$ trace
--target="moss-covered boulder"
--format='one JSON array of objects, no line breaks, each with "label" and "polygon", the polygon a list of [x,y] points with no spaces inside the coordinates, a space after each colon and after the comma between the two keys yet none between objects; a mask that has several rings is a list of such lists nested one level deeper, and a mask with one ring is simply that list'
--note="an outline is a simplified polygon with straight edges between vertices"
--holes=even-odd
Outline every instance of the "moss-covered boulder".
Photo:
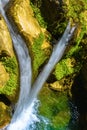
[{"label": "moss-covered boulder", "polygon": [[[7,26],[5,21],[3,17],[0,14],[0,128],[2,128],[9,124],[11,117],[11,110],[10,105],[11,105],[10,103],[8,107],[6,104],[5,106],[4,101],[6,102],[8,99],[8,101],[14,103],[12,102],[16,102],[18,95],[19,83],[18,85],[19,80],[18,73],[19,72],[18,69],[18,65],[16,56],[14,52],[12,40]],[[7,100],[3,98],[6,97],[7,99]],[[6,96],[1,96],[4,95]]]},{"label": "moss-covered boulder", "polygon": [[49,56],[51,52],[51,46],[49,40],[50,34],[45,30],[47,29],[42,28],[39,24],[38,22],[34,17],[33,11],[30,5],[30,1],[28,0],[18,0],[20,1],[16,0],[14,0],[10,2],[8,7],[7,10],[7,15],[11,22],[11,24],[14,23],[14,29],[15,27],[18,32],[19,32],[26,42],[28,47],[29,47],[29,51],[32,59],[33,69],[33,78],[34,80],[37,75],[40,67],[42,65],[43,65],[46,60]]},{"label": "moss-covered boulder", "polygon": [[79,72],[79,71],[81,68],[81,66],[77,63],[76,63],[75,59],[71,57],[71,58],[64,59],[59,62],[56,66],[55,68],[54,75],[56,76],[57,80],[59,80],[66,76]]},{"label": "moss-covered boulder", "polygon": [[14,102],[18,99],[17,98],[19,87],[19,79],[18,75],[19,77],[18,71],[19,73],[18,69],[18,65],[17,61],[15,57],[9,58],[3,57],[0,59],[6,71],[9,75],[9,80],[7,80],[7,81],[4,85],[4,86],[0,88],[0,94],[4,94],[8,97],[10,101]]},{"label": "moss-covered boulder", "polygon": [[[15,100],[15,97],[16,90],[18,90],[18,66],[16,56],[14,52],[12,40],[7,26],[5,21],[1,15],[0,16],[0,94],[4,94],[8,96],[11,101]],[[12,98],[13,96],[14,98]]]}]

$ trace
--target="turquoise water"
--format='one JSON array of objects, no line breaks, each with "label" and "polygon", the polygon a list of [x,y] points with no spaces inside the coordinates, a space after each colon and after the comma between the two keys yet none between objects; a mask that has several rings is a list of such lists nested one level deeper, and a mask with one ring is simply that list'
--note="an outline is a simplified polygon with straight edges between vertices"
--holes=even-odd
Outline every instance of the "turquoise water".
[{"label": "turquoise water", "polygon": [[53,123],[52,125],[51,120],[50,122],[47,118],[39,116],[40,122],[38,122],[29,127],[29,129],[27,130],[77,130],[78,128],[78,124],[75,123],[77,122],[73,123],[71,120],[70,124],[69,124],[66,126],[56,127]]},{"label": "turquoise water", "polygon": [[78,119],[79,115],[77,109],[77,107],[73,104],[71,100],[69,100],[66,92],[56,92],[52,90],[48,87],[43,87],[38,97],[40,101],[35,104],[34,109],[37,109],[34,111],[38,111],[35,113],[39,121],[30,126],[29,126],[28,130],[77,130],[78,128]]}]

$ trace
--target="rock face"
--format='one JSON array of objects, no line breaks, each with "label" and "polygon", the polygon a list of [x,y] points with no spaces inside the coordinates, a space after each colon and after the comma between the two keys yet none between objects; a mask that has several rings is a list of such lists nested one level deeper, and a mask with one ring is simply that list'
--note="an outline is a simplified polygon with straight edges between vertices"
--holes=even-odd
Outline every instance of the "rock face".
[{"label": "rock face", "polygon": [[9,124],[11,118],[10,113],[10,108],[7,106],[2,102],[0,102],[0,129],[1,129],[7,125]]},{"label": "rock face", "polygon": [[7,15],[10,21],[15,25],[16,31],[18,31],[24,39],[25,40],[27,45],[29,49],[30,54],[32,59],[33,69],[33,80],[35,79],[38,73],[39,68],[43,63],[44,65],[44,63],[51,53],[51,46],[48,40],[49,34],[50,33],[47,33],[46,29],[42,29],[39,24],[37,20],[34,17],[33,11],[30,5],[30,1],[28,0],[18,0],[20,1],[16,0],[12,0],[14,1],[11,1],[7,9],[6,8],[7,12]]},{"label": "rock face", "polygon": [[20,32],[28,42],[30,41],[31,43],[32,39],[33,38],[34,38],[38,37],[41,32],[41,29],[37,21],[34,17],[33,11],[32,11],[29,0],[24,0],[26,1],[21,0],[17,1],[19,0],[15,0],[11,2],[9,6],[11,7],[8,9],[8,14],[9,12],[10,17],[12,17],[12,19],[15,23],[15,24]]},{"label": "rock face", "polygon": [[10,113],[11,115],[11,110],[9,106],[5,105],[2,101],[4,100],[3,96],[1,96],[1,95],[5,95],[9,101],[10,103],[10,101],[15,102],[16,92],[17,90],[18,92],[18,84],[17,86],[18,78],[18,66],[17,61],[13,48],[12,40],[7,26],[5,21],[1,15],[0,13],[0,129],[1,128],[2,128],[9,124],[11,118]]},{"label": "rock face", "polygon": [[[7,26],[5,21],[1,15],[0,16],[0,93],[6,93],[4,94],[9,95],[8,91],[7,93],[9,86],[10,88],[10,85],[14,86],[12,82],[15,81],[13,82],[17,83],[17,78],[14,78],[18,76],[16,75],[14,75],[17,74],[17,61],[15,57],[15,54],[13,48],[12,40]],[[15,74],[14,74],[14,70],[15,70]],[[16,88],[16,83],[15,86]]]},{"label": "rock face", "polygon": [[12,42],[9,31],[8,30],[7,26],[2,16],[0,14],[0,56],[8,56],[12,57],[14,55],[13,50]]},{"label": "rock face", "polygon": [[0,87],[3,87],[9,79],[9,75],[6,71],[3,65],[0,63]]}]

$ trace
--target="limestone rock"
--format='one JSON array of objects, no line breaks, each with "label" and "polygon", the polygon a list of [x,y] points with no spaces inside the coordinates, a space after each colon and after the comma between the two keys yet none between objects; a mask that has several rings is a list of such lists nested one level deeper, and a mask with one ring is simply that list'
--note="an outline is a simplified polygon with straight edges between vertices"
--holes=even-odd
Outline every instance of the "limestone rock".
[{"label": "limestone rock", "polygon": [[60,85],[58,81],[57,81],[52,84],[50,84],[51,88],[53,88],[55,90],[62,91],[63,86],[61,84]]},{"label": "limestone rock", "polygon": [[[73,83],[74,75],[71,77],[66,77],[58,81],[56,81],[52,83],[49,84],[51,88],[52,89],[58,91],[62,91],[69,90],[67,91],[71,90],[72,85]],[[69,94],[70,94],[70,93],[69,92]]]},{"label": "limestone rock", "polygon": [[5,55],[13,57],[12,56],[14,55],[13,50],[12,42],[9,31],[8,32],[8,28],[2,16],[0,14],[0,55],[3,56],[7,56]]},{"label": "limestone rock", "polygon": [[8,17],[11,23],[11,24],[15,25],[13,27],[17,29],[15,29],[18,33],[22,34],[21,35],[24,39],[29,49],[29,52],[31,56],[33,67],[33,74],[35,78],[37,76],[39,67],[43,64],[50,55],[51,53],[52,48],[50,43],[49,43],[47,39],[48,39],[49,34],[47,33],[46,29],[41,28],[41,27],[38,22],[34,17],[33,11],[30,5],[30,1],[28,0],[14,0],[10,2],[9,5],[6,10],[7,14]]},{"label": "limestone rock", "polygon": [[33,40],[32,39],[32,38],[36,38],[41,33],[41,29],[37,21],[34,17],[34,16],[33,12],[29,3],[29,0],[15,0],[11,1],[11,2],[9,6],[9,9],[7,9],[8,14],[9,14],[16,26],[19,31],[28,42]]},{"label": "limestone rock", "polygon": [[9,124],[11,118],[10,113],[10,108],[7,106],[2,102],[0,102],[0,129],[4,128],[5,126]]},{"label": "limestone rock", "polygon": [[0,63],[0,87],[3,87],[9,79],[9,75],[6,71],[3,65]]}]

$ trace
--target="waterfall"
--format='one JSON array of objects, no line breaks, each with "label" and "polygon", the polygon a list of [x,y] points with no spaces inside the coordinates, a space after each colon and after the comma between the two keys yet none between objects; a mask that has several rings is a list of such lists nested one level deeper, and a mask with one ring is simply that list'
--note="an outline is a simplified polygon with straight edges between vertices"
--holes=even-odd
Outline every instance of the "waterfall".
[{"label": "waterfall", "polygon": [[4,0],[2,1],[0,0],[0,12],[4,18],[7,24],[12,38],[13,44],[14,47],[19,61],[20,69],[20,87],[21,85],[20,90],[20,94],[18,102],[16,106],[15,112],[13,116],[12,121],[13,123],[16,119],[17,121],[18,115],[20,115],[22,111],[22,110],[26,108],[26,105],[24,103],[28,97],[29,96],[29,92],[31,87],[31,76],[32,78],[31,74],[32,76],[31,67],[31,58],[30,58],[26,44],[25,44],[20,35],[17,35],[12,28],[7,18],[6,17],[5,12],[3,8],[3,5],[5,5],[5,1]]},{"label": "waterfall", "polygon": [[37,96],[39,92],[49,75],[53,69],[54,67],[57,63],[62,57],[67,46],[67,44],[71,37],[75,29],[75,27],[72,27],[71,29],[70,23],[68,24],[66,29],[62,37],[55,47],[54,48],[51,56],[48,62],[42,71],[39,75],[36,80],[32,86],[31,88],[31,84],[32,71],[31,66],[31,59],[29,55],[28,50],[25,43],[24,42],[20,35],[17,35],[14,31],[7,18],[5,14],[5,12],[2,5],[4,5],[5,3],[3,4],[4,0],[0,1],[0,12],[3,16],[8,26],[9,30],[10,31],[13,42],[14,47],[16,51],[19,60],[20,70],[20,94],[16,109],[15,110],[14,114],[12,118],[11,122],[7,128],[7,130],[29,130],[29,125],[34,121],[38,121],[37,117],[35,115],[34,105],[35,103],[35,99]]}]

